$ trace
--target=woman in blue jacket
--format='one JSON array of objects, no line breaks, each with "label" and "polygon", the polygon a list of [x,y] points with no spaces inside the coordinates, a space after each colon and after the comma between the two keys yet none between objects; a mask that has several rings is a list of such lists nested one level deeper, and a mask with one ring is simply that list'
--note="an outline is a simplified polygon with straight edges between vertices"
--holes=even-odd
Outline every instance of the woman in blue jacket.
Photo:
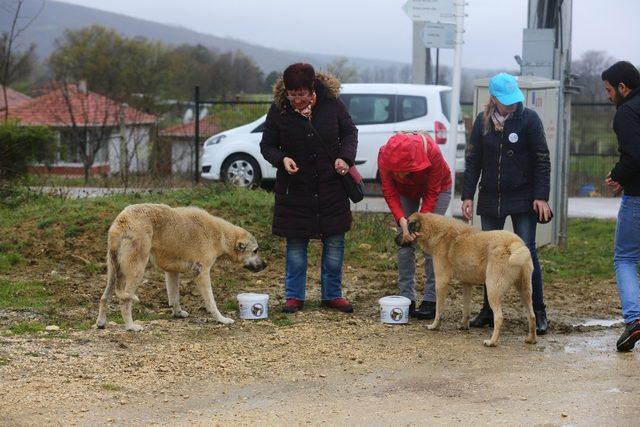
[{"label": "woman in blue jacket", "polygon": [[[550,185],[550,158],[542,123],[536,112],[523,106],[524,97],[514,77],[503,72],[491,78],[489,84],[490,99],[483,112],[478,115],[474,123],[469,146],[467,150],[462,195],[462,214],[467,221],[472,218],[473,199],[478,181],[481,175],[476,213],[481,217],[481,228],[486,231],[503,229],[507,215],[511,217],[514,232],[524,240],[531,252],[534,268],[532,279],[534,309],[538,334],[546,334],[548,327],[543,296],[542,276],[535,243],[537,222],[547,223],[551,218],[551,211],[548,204]],[[492,326],[493,316],[485,289],[483,309],[470,323],[472,327]]]}]

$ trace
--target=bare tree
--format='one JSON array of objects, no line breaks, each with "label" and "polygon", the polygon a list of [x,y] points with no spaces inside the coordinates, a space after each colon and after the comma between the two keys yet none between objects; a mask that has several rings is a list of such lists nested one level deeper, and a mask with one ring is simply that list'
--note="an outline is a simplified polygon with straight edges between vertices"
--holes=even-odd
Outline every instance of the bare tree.
[{"label": "bare tree", "polygon": [[605,69],[617,60],[603,51],[597,51],[591,50],[583,53],[579,59],[572,64],[572,71],[579,75],[577,82],[582,88],[581,93],[576,96],[576,100],[584,102],[601,102],[606,101],[607,97],[602,84],[601,74]]},{"label": "bare tree", "polygon": [[348,59],[344,57],[338,57],[331,62],[327,66],[327,71],[332,74],[336,76],[342,83],[352,83],[358,81],[358,72],[357,68],[348,65]]},{"label": "bare tree", "polygon": [[[13,51],[17,40],[24,31],[30,26],[43,10],[45,2],[43,0],[37,13],[31,17],[21,18],[21,12],[24,4],[24,0],[17,0],[12,2],[13,6],[8,3],[4,3],[0,4],[0,9],[9,14],[12,18],[9,32],[4,32],[2,36],[0,49],[1,55],[0,54],[1,67],[0,82],[2,85],[2,94],[5,106],[4,119],[7,122],[9,114],[9,109],[7,93],[7,86],[12,82],[17,70],[21,69],[33,54],[35,46],[31,45],[27,52],[19,57],[14,65]],[[21,19],[27,20],[24,24],[19,24]]]}]

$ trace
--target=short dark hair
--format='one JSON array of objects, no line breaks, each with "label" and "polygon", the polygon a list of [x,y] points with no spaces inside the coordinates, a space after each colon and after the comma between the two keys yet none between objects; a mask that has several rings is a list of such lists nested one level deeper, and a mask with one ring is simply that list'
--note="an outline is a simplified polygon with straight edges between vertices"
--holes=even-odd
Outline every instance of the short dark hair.
[{"label": "short dark hair", "polygon": [[601,78],[615,88],[621,83],[624,83],[630,90],[640,86],[640,73],[634,65],[627,61],[619,61],[614,64],[602,72]]},{"label": "short dark hair", "polygon": [[287,90],[293,90],[305,88],[311,91],[314,89],[315,79],[315,70],[309,63],[294,63],[286,68],[283,74],[284,85]]}]

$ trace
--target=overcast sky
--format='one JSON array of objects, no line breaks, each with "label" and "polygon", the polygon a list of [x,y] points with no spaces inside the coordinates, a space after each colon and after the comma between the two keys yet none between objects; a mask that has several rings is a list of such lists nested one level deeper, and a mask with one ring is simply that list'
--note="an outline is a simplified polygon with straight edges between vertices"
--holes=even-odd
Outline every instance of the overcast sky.
[{"label": "overcast sky", "polygon": [[[265,46],[290,50],[411,62],[411,22],[401,9],[406,0],[325,0],[318,2],[294,0],[65,0],[65,2],[92,7],[158,22],[179,25],[199,32],[234,38]],[[522,29],[526,26],[527,0],[468,0],[463,66],[477,68],[518,68],[512,56],[522,50]],[[578,59],[586,50],[603,50],[616,59],[626,59],[640,65],[640,0],[573,0],[573,59]],[[444,55],[442,62],[448,65],[451,55]]]}]

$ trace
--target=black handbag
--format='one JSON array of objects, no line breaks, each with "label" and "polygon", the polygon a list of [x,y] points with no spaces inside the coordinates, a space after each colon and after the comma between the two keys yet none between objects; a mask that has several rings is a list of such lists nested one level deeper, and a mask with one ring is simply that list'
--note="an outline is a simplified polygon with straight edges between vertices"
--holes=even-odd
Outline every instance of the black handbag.
[{"label": "black handbag", "polygon": [[364,187],[361,175],[355,166],[351,166],[346,174],[340,176],[343,185],[346,193],[349,198],[352,202],[356,203],[364,199]]}]

